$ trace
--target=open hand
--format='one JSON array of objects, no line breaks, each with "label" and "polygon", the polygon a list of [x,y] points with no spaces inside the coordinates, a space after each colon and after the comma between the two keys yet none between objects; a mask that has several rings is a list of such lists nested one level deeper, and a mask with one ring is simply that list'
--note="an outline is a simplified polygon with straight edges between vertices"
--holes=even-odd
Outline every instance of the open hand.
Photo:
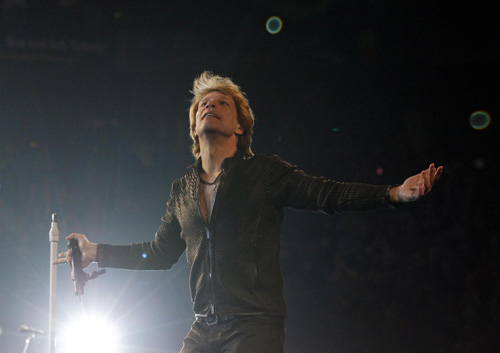
[{"label": "open hand", "polygon": [[428,169],[424,170],[420,173],[406,179],[404,183],[400,186],[390,190],[391,201],[396,202],[409,202],[416,201],[430,192],[433,186],[439,179],[443,170],[442,166],[436,168],[433,162],[431,163]]}]

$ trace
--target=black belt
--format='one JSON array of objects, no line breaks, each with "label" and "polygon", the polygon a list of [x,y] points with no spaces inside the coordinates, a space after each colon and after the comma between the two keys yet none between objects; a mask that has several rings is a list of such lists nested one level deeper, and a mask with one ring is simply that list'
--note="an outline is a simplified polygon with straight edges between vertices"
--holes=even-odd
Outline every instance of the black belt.
[{"label": "black belt", "polygon": [[209,326],[227,322],[234,320],[237,317],[234,315],[219,315],[211,314],[204,317],[197,317],[197,320],[207,324]]}]

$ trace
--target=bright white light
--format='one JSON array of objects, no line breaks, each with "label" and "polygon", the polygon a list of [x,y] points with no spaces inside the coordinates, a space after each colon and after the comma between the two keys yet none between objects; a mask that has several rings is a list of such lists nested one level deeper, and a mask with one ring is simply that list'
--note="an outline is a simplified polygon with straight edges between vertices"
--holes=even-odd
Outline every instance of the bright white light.
[{"label": "bright white light", "polygon": [[105,319],[92,315],[87,315],[67,325],[59,336],[57,352],[70,353],[117,353],[117,332],[107,323]]}]

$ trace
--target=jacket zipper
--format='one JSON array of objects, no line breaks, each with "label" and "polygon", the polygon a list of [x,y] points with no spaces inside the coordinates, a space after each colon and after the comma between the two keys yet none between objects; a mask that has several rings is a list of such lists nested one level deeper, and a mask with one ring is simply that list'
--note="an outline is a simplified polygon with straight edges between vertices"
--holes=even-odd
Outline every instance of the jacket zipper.
[{"label": "jacket zipper", "polygon": [[[211,243],[210,230],[208,225],[206,224],[201,211],[201,201],[199,197],[198,198],[199,213],[205,229],[205,234],[207,242],[208,267],[208,277],[210,297],[210,314],[214,314],[214,292],[212,280],[213,269],[212,262],[212,258],[213,256],[211,247]],[[199,181],[198,184],[199,187]]]},{"label": "jacket zipper", "polygon": [[254,286],[254,290],[258,291],[260,287],[259,273],[258,264],[257,244],[257,243],[255,240],[252,244],[253,250],[253,257],[254,273],[255,281]]},{"label": "jacket zipper", "polygon": [[218,194],[222,185],[223,179],[223,175],[218,186],[219,189],[216,194],[213,207],[212,212],[208,221],[208,225],[206,224],[201,211],[201,201],[199,195],[199,180],[197,181],[198,187],[198,199],[199,213],[202,221],[205,227],[205,230],[207,242],[208,264],[209,268],[209,272],[208,276],[210,295],[210,314],[215,314],[214,291],[212,276],[213,276],[213,257],[212,244],[213,242],[210,231],[210,224],[214,214],[216,201],[217,201]]},{"label": "jacket zipper", "polygon": [[212,242],[210,236],[210,231],[208,227],[206,227],[207,247],[208,248],[209,276],[208,278],[209,282],[210,296],[211,300],[210,305],[210,313],[213,314],[215,313],[214,304],[214,293],[212,277],[213,271],[213,261],[212,246]]}]

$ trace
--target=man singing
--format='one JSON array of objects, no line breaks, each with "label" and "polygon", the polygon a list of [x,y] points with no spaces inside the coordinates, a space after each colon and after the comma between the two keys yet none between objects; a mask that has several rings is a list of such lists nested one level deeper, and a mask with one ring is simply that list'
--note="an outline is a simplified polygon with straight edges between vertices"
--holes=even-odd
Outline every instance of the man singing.
[{"label": "man singing", "polygon": [[[331,214],[344,211],[366,210],[394,206],[401,203],[418,200],[429,192],[442,173],[443,167],[436,168],[432,163],[427,170],[408,178],[401,186],[380,186],[357,183],[342,183],[308,175],[276,156],[254,155],[251,150],[254,116],[244,92],[228,78],[204,72],[194,81],[190,111],[190,134],[193,141],[192,151],[196,161],[185,175],[173,183],[165,214],[153,240],[136,244],[122,245],[97,244],[89,242],[83,234],[71,234],[66,239],[77,239],[82,253],[82,263],[84,267],[95,261],[102,267],[142,270],[170,270],[185,250],[190,270],[190,290],[196,319],[185,339],[181,353],[276,353],[283,352],[285,331],[284,319],[286,312],[279,258],[280,244],[280,229],[285,207],[303,210],[312,210]],[[55,263],[71,262],[71,255],[70,251],[60,254]]]}]

